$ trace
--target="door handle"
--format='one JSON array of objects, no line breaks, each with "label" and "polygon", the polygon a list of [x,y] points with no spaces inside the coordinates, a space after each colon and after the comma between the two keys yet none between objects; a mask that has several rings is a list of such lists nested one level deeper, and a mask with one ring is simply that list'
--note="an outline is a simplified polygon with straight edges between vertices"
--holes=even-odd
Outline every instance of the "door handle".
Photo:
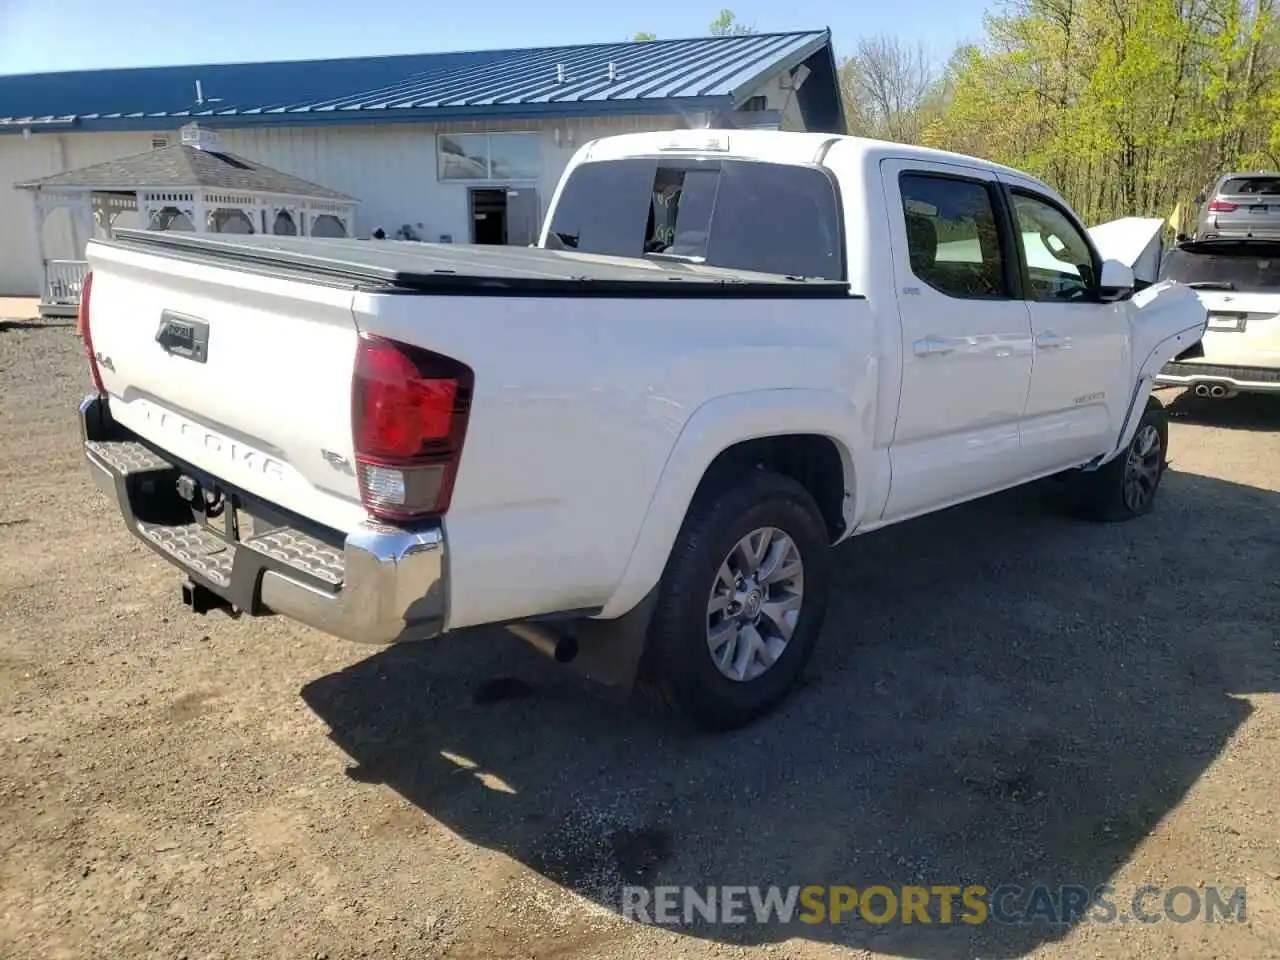
[{"label": "door handle", "polygon": [[937,338],[927,337],[914,342],[913,349],[915,355],[920,356],[948,354],[955,351],[955,346],[949,341]]},{"label": "door handle", "polygon": [[1036,336],[1035,341],[1036,348],[1047,349],[1053,349],[1065,347],[1070,344],[1070,338],[1060,336],[1051,331],[1047,331]]}]

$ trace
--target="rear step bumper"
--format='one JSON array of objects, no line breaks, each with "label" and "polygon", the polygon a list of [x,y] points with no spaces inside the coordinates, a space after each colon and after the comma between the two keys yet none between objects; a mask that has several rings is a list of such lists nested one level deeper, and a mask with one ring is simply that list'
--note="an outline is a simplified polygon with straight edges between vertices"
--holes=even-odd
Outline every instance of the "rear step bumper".
[{"label": "rear step bumper", "polygon": [[178,475],[195,472],[149,447],[112,419],[107,399],[91,395],[80,404],[80,421],[85,456],[95,485],[118,505],[130,532],[204,588],[241,612],[252,614],[277,613],[346,640],[377,645],[435,636],[445,629],[447,598],[444,530],[438,523],[407,529],[369,522],[344,537],[336,531],[280,525],[241,540],[231,538],[196,520],[175,489]]}]

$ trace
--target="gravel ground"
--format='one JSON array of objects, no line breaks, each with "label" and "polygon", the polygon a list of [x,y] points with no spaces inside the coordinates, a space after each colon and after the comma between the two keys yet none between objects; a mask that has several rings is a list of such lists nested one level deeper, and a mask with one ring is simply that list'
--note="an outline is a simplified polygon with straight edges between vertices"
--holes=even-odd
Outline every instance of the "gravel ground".
[{"label": "gravel ground", "polygon": [[[1173,464],[1155,514],[1131,525],[1099,526],[1064,519],[1043,489],[1022,490],[871,535],[841,548],[829,624],[805,686],[773,719],[725,737],[698,736],[605,698],[506,635],[473,631],[433,644],[383,650],[347,644],[283,621],[191,617],[180,608],[176,574],[134,540],[90,485],[79,455],[74,411],[88,378],[70,325],[0,322],[0,956],[7,958],[686,957],[1280,957],[1280,523],[1280,401],[1201,402],[1171,394]],[[1113,884],[1120,905],[1143,884],[1248,887],[1245,924],[745,924],[659,929],[618,916],[619,884],[962,884]]]}]

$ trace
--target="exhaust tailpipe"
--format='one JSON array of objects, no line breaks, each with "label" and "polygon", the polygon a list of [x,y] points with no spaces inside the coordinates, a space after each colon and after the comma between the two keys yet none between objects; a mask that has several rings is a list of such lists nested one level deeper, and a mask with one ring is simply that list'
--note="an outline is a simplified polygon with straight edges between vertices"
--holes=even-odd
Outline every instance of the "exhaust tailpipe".
[{"label": "exhaust tailpipe", "polygon": [[578,643],[571,637],[559,636],[542,626],[530,623],[507,624],[506,629],[529,644],[539,652],[564,665],[574,659],[578,652]]},{"label": "exhaust tailpipe", "polygon": [[1206,397],[1210,395],[1210,388],[1208,384],[1201,383],[1195,385],[1194,390],[1195,395],[1199,397]]},{"label": "exhaust tailpipe", "polygon": [[1210,389],[1210,396],[1214,398],[1221,398],[1226,397],[1228,392],[1226,387],[1220,384],[1215,384]]}]

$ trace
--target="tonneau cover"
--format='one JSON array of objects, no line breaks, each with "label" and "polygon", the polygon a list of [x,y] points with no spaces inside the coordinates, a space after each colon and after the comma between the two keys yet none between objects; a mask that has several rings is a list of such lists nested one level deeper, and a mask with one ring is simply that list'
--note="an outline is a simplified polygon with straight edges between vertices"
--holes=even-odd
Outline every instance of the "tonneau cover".
[{"label": "tonneau cover", "polygon": [[202,235],[120,229],[115,240],[96,243],[145,248],[168,255],[260,269],[310,274],[323,279],[424,291],[514,294],[523,292],[628,293],[666,293],[676,296],[849,296],[848,283],[817,278],[799,278],[663,260],[603,256],[541,248],[299,237]]}]

